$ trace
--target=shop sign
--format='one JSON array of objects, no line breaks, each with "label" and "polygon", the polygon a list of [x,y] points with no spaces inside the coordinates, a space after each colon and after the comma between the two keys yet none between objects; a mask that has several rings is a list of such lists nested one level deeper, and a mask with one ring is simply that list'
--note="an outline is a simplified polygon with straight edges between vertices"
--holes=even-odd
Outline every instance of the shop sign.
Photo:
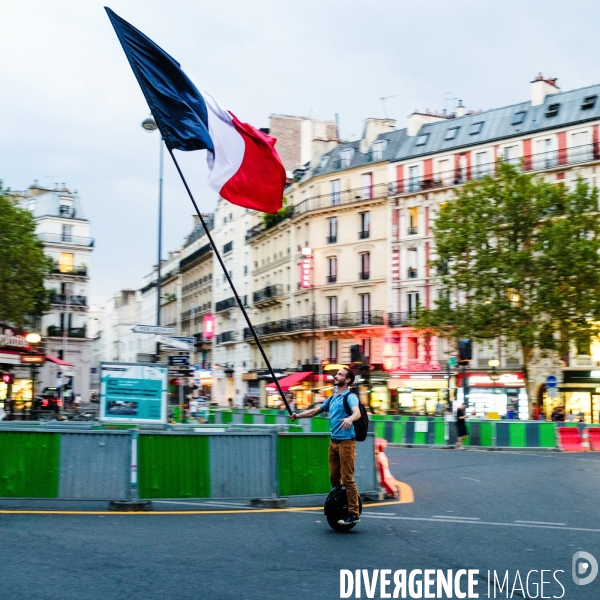
[{"label": "shop sign", "polygon": [[26,340],[24,332],[20,331],[16,332],[4,324],[0,324],[0,347],[20,348],[23,349],[29,348],[29,344]]},{"label": "shop sign", "polygon": [[469,386],[474,387],[480,386],[481,387],[492,387],[496,386],[511,387],[520,386],[524,385],[524,378],[522,373],[504,373],[500,374],[499,379],[495,382],[485,373],[478,373],[474,374],[467,374]]},{"label": "shop sign", "polygon": [[441,365],[438,363],[410,363],[406,365],[406,371],[419,372],[426,372],[441,371]]},{"label": "shop sign", "polygon": [[21,363],[32,364],[43,364],[45,361],[45,355],[30,355],[22,354],[21,357]]},{"label": "shop sign", "polygon": [[304,247],[301,251],[302,256],[300,268],[301,272],[301,279],[300,284],[302,289],[307,289],[312,287],[311,282],[311,273],[312,253],[312,249],[308,247]]},{"label": "shop sign", "polygon": [[211,314],[206,314],[203,318],[203,335],[204,339],[208,340],[213,338],[214,334],[214,316]]}]

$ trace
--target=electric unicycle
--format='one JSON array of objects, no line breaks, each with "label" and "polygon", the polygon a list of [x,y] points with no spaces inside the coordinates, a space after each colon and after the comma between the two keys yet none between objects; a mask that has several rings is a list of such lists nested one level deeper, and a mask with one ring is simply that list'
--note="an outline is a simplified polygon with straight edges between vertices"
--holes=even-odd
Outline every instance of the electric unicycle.
[{"label": "electric unicycle", "polygon": [[[346,489],[342,486],[331,491],[325,500],[324,511],[329,526],[336,531],[343,532],[347,532],[354,528],[356,524],[348,525],[340,525],[338,521],[345,518],[348,514]],[[362,514],[362,501],[359,494],[359,514]]]}]

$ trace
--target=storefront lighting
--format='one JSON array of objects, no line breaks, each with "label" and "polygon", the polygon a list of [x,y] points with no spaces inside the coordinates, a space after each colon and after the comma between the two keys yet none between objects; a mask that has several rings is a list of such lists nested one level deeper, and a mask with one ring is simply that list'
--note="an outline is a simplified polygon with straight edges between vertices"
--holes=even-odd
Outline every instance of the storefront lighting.
[{"label": "storefront lighting", "polygon": [[492,368],[496,368],[498,367],[500,363],[499,360],[495,359],[492,359],[488,361],[488,365]]},{"label": "storefront lighting", "polygon": [[590,378],[600,378],[600,371],[596,370],[590,372]]},{"label": "storefront lighting", "polygon": [[26,340],[29,344],[34,345],[35,345],[41,342],[41,337],[39,333],[31,332],[26,335]]},{"label": "storefront lighting", "polygon": [[487,300],[483,303],[487,305],[491,304],[491,300]]},{"label": "storefront lighting", "polygon": [[410,375],[409,378],[412,379],[431,379],[434,377],[430,375]]}]

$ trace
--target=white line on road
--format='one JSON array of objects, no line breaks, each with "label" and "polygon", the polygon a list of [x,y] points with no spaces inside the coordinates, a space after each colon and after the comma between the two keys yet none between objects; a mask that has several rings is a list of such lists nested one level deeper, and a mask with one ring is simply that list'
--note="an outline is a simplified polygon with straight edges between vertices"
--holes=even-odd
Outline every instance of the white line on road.
[{"label": "white line on road", "polygon": [[531,524],[538,525],[547,525],[562,526],[566,526],[566,523],[546,522],[536,521],[516,520],[515,523]]},{"label": "white line on road", "polygon": [[476,479],[468,477],[461,477],[462,479],[469,480],[477,482],[481,482],[481,480]]},{"label": "white line on road", "polygon": [[153,503],[170,504],[175,505],[198,506],[219,507],[231,507],[238,508],[241,506],[247,509],[252,509],[252,507],[243,504],[227,503],[205,502],[189,502],[169,501],[165,501],[153,500]]},{"label": "white line on road", "polygon": [[451,515],[435,515],[431,517],[435,519],[456,520],[478,521],[480,520],[480,518],[470,517],[463,517]]},{"label": "white line on road", "polygon": [[386,516],[394,516],[397,514],[395,513],[389,513],[373,512],[369,511],[369,515]]}]

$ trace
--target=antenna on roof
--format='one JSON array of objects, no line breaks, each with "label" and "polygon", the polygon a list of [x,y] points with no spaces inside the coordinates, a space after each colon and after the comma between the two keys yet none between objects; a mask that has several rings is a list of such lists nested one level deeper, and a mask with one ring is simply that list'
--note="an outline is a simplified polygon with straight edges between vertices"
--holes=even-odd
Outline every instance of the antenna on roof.
[{"label": "antenna on roof", "polygon": [[380,98],[380,100],[382,104],[384,116],[385,120],[386,119],[388,118],[386,110],[385,101],[389,99],[401,96],[403,94],[396,94],[389,96]]}]

